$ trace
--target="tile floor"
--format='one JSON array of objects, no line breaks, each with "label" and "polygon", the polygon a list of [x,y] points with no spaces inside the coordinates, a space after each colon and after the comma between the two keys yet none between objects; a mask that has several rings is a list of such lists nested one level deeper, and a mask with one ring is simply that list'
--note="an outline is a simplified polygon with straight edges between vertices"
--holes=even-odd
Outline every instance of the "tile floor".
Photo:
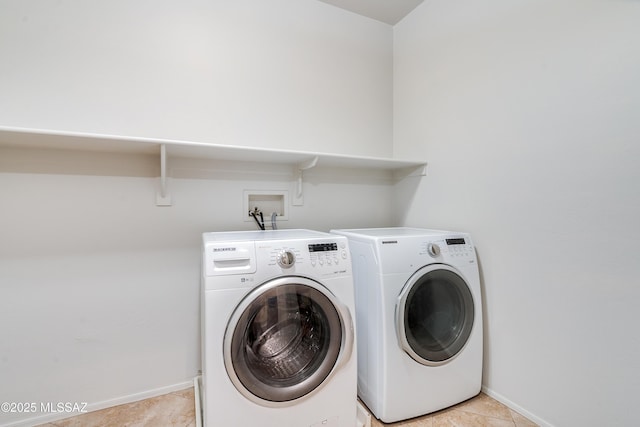
[{"label": "tile floor", "polygon": [[196,427],[195,415],[194,388],[189,388],[184,390],[178,391],[148,399],[104,409],[42,425],[38,427],[140,427],[144,426],[161,427]]},{"label": "tile floor", "polygon": [[405,421],[389,424],[385,424],[376,419],[372,415],[372,420],[371,427],[391,426],[396,427],[537,427],[537,425],[517,412],[511,409],[481,392],[478,396],[447,409],[424,416]]},{"label": "tile floor", "polygon": [[[195,427],[194,389],[190,388],[148,399],[101,410],[41,425],[40,427],[140,427],[144,426],[163,427]],[[428,415],[401,422],[390,424],[384,424],[372,417],[372,427],[390,426],[397,427],[533,427],[537,425],[516,412],[486,395],[482,393],[476,397],[451,408]]]}]

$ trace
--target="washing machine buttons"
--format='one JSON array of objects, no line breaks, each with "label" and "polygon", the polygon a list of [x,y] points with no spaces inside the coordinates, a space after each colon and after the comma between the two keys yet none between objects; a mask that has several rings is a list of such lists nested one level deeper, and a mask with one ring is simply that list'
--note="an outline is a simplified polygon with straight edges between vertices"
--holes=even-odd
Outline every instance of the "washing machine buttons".
[{"label": "washing machine buttons", "polygon": [[340,254],[336,251],[331,253],[321,254],[312,254],[310,257],[310,266],[315,267],[318,265],[322,267],[335,265],[336,266],[340,265],[340,259],[347,259],[347,255],[346,251],[342,251]]},{"label": "washing machine buttons", "polygon": [[288,250],[282,250],[277,256],[277,261],[279,265],[283,268],[290,268],[294,265],[296,260],[295,255],[292,251]]}]

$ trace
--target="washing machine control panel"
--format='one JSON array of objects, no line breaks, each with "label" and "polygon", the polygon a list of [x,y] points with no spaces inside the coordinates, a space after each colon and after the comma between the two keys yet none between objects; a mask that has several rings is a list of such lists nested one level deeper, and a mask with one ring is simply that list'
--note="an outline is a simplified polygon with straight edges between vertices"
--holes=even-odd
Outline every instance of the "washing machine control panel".
[{"label": "washing machine control panel", "polygon": [[348,251],[346,247],[346,243],[341,241],[342,242],[334,242],[309,244],[308,247],[310,258],[309,260],[312,267],[334,266],[338,266],[346,261],[348,257]]},{"label": "washing machine control panel", "polygon": [[296,257],[293,251],[289,250],[282,250],[277,256],[277,262],[281,267],[286,269],[291,268],[295,264],[296,258]]},{"label": "washing machine control panel", "polygon": [[286,272],[292,274],[304,274],[306,270],[311,274],[319,274],[324,277],[337,274],[344,274],[351,271],[349,256],[349,251],[346,240],[329,240],[298,242],[287,242],[258,245],[259,259],[267,260],[267,265],[277,268],[279,272]]}]

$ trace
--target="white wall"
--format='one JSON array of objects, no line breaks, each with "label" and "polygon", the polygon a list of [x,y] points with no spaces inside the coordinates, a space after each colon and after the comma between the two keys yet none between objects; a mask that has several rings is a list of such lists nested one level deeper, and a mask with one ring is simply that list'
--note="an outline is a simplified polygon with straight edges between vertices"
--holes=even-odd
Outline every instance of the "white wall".
[{"label": "white wall", "polygon": [[[174,206],[155,207],[155,195],[158,188],[155,159],[144,156],[0,148],[0,192],[2,199],[0,218],[0,402],[38,402],[70,402],[88,402],[94,409],[189,385],[200,369],[199,302],[200,298],[200,241],[202,231],[257,229],[253,223],[244,221],[243,190],[284,190],[293,193],[292,167],[244,163],[210,162],[194,159],[170,159],[170,189]],[[333,227],[382,226],[391,222],[392,179],[387,172],[316,169],[305,174],[305,206],[290,207],[289,220],[279,223],[280,228],[309,228],[326,231]],[[0,425],[43,415],[0,413]],[[52,414],[60,418],[68,414]]]},{"label": "white wall", "polygon": [[117,0],[106,2],[99,0],[3,0],[0,6],[0,126],[8,126],[199,141],[225,144],[379,156],[392,155],[392,27],[314,0],[244,0],[232,1],[180,0]]},{"label": "white wall", "polygon": [[[8,126],[189,140],[251,146],[388,157],[392,151],[392,27],[313,0],[167,1],[104,1],[4,0],[0,4],[0,126]],[[199,370],[199,306],[200,234],[205,231],[255,229],[254,223],[244,221],[242,190],[293,190],[292,167],[170,158],[169,169],[172,207],[155,207],[159,159],[141,155],[0,148],[0,378],[0,402],[90,402],[90,410],[187,385]],[[392,182],[388,172],[330,170],[319,167],[305,173],[305,206],[290,208],[289,219],[281,228],[309,228],[327,231],[332,227],[383,226],[392,222]],[[35,414],[0,414],[0,425],[24,422]]]},{"label": "white wall", "polygon": [[399,188],[398,204],[406,203],[409,209],[397,218],[407,225],[466,230],[474,237],[483,272],[485,300],[486,352],[484,384],[490,394],[519,408],[543,425],[568,426],[637,425],[636,399],[640,392],[640,340],[637,335],[640,267],[640,201],[638,160],[640,156],[640,3],[636,1],[492,1],[485,2],[432,0],[424,3],[394,28],[395,155],[424,157],[429,163],[428,174],[416,190],[412,181]]}]

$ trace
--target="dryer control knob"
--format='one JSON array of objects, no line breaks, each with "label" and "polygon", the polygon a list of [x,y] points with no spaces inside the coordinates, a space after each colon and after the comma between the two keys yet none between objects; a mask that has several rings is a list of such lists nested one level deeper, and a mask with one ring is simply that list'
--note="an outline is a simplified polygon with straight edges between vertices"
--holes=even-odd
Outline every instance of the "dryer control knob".
[{"label": "dryer control knob", "polygon": [[278,264],[283,268],[288,268],[292,267],[295,263],[295,257],[294,253],[288,250],[284,250],[278,254],[277,259]]},{"label": "dryer control knob", "polygon": [[430,256],[435,257],[439,255],[440,255],[441,251],[439,246],[437,244],[433,243],[429,243],[428,246],[428,252]]}]

